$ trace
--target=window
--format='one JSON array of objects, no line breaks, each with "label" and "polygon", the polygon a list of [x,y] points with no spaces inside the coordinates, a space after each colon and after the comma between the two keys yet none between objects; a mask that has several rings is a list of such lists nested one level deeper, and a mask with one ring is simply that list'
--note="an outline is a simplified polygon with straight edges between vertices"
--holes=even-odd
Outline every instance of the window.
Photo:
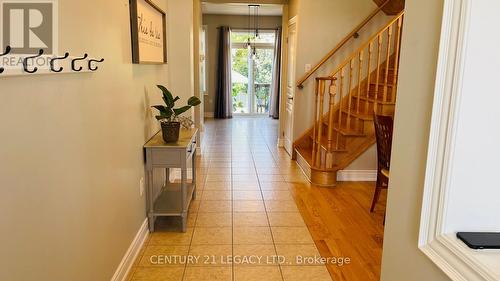
[{"label": "window", "polygon": [[274,63],[275,35],[275,31],[264,30],[255,41],[252,38],[252,45],[255,49],[255,56],[253,50],[247,47],[248,37],[253,38],[253,32],[243,31],[234,31],[231,33],[232,55],[232,86],[233,108],[233,113],[250,114],[267,114],[269,111],[269,99],[272,82],[272,76]]}]

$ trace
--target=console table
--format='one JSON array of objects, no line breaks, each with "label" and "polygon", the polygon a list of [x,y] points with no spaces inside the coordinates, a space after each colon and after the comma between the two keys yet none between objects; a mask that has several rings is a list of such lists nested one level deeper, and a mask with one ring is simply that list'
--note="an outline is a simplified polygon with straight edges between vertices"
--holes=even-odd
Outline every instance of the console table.
[{"label": "console table", "polygon": [[[146,198],[147,212],[150,232],[153,232],[156,218],[160,216],[180,216],[182,219],[182,231],[185,232],[187,225],[187,215],[191,199],[196,199],[196,143],[197,129],[181,129],[178,142],[174,143],[164,143],[161,131],[155,135],[144,145],[145,157]],[[154,183],[154,169],[165,169],[166,175],[165,185],[157,192],[155,192]],[[181,168],[181,179],[180,183],[174,183],[170,182],[169,177],[171,168]],[[190,161],[192,161],[192,182],[187,182],[187,169]]]}]

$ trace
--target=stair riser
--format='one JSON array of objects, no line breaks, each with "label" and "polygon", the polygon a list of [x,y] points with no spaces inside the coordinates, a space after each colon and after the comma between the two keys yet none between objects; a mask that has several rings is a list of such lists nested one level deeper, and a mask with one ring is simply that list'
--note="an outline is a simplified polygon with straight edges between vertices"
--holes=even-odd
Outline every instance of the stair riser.
[{"label": "stair riser", "polygon": [[[384,81],[386,72],[384,67],[379,70],[379,81]],[[395,74],[395,73],[394,69],[390,68],[388,72],[388,81],[392,82],[394,80],[390,80],[394,78]],[[371,77],[372,77],[372,82],[375,82],[376,78],[376,73],[377,72],[373,73]]]},{"label": "stair riser", "polygon": [[[360,119],[352,115],[357,111],[353,110],[352,110],[350,126],[351,131],[352,130],[356,130],[362,133],[363,132],[362,119]],[[347,117],[348,113],[343,111],[342,116],[341,128],[345,129],[349,128],[347,126]],[[338,128],[338,120],[339,116],[338,115],[338,111],[336,111],[333,121],[335,128]],[[328,131],[328,123],[326,119],[323,125],[324,125],[323,132],[326,134]]]},{"label": "stair riser", "polygon": [[369,97],[373,98],[377,97],[379,100],[383,100],[385,88],[386,90],[386,99],[385,101],[389,102],[395,100],[391,97],[393,97],[393,87],[387,87],[383,85],[379,85],[378,90],[377,92],[376,87],[377,89],[376,85],[372,84],[371,86],[370,84],[370,89],[368,95]]},{"label": "stair riser", "polygon": [[366,121],[370,121],[371,120],[366,120],[353,116],[356,114],[356,110],[352,108],[350,118],[351,119],[350,123],[350,127],[348,127],[347,120],[349,115],[348,112],[343,112],[342,117],[342,128],[349,128],[357,132],[362,133],[364,132],[364,125]]},{"label": "stair riser", "polygon": [[[388,78],[388,82],[391,83],[394,81],[395,75],[390,73],[389,72]],[[384,72],[380,74],[379,78],[379,82],[381,82],[385,81],[385,72]],[[373,78],[372,81],[372,83],[375,83],[376,82],[376,78]]]},{"label": "stair riser", "polygon": [[[350,149],[349,145],[353,139],[363,139],[363,136],[353,136],[345,135],[339,132],[334,130],[333,133],[333,138],[335,141],[333,149],[338,149],[343,151],[339,152],[335,153],[347,153]],[[358,131],[366,135],[373,133],[373,120],[367,120],[355,119],[353,118],[352,124],[357,123],[361,131]],[[327,126],[325,123],[324,128],[324,132],[323,138],[327,139]],[[324,147],[326,152],[327,147]],[[345,122],[344,127],[345,129]],[[338,142],[338,147],[337,145]]]},{"label": "stair riser", "polygon": [[[366,114],[372,114],[375,110],[375,103],[372,101],[365,100],[361,99],[359,104],[360,110],[361,113]],[[386,115],[394,112],[395,105],[393,104],[384,104],[378,103],[377,110],[377,114]],[[357,103],[354,108],[355,112],[357,109]]]},{"label": "stair riser", "polygon": [[[364,142],[366,138],[354,137],[346,137],[344,143],[344,147],[347,152],[348,150],[348,152],[338,156],[336,160],[338,165],[342,164],[339,162],[343,156],[349,154],[358,147],[359,147],[360,143]],[[374,127],[373,123],[372,123],[364,125],[366,126],[365,130],[367,135],[373,135],[374,133]]]},{"label": "stair riser", "polygon": [[[333,130],[333,137],[334,143],[332,144],[333,148],[333,150],[338,150],[342,151],[346,149],[345,148],[346,137],[335,130]],[[327,147],[326,146],[326,141],[328,137],[328,128],[327,124],[324,124],[324,133],[322,137],[324,141],[322,147],[326,152]]]}]

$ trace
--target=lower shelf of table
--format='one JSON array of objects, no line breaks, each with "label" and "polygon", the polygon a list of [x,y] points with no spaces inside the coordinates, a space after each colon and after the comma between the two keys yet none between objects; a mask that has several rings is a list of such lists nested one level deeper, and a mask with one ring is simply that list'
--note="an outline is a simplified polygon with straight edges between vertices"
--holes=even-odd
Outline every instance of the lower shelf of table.
[{"label": "lower shelf of table", "polygon": [[195,183],[186,183],[185,185],[187,190],[186,195],[185,202],[186,210],[183,209],[182,193],[181,184],[179,183],[170,183],[164,187],[154,202],[153,207],[153,211],[148,214],[155,216],[179,216],[189,209],[189,206],[194,192],[196,187]]}]

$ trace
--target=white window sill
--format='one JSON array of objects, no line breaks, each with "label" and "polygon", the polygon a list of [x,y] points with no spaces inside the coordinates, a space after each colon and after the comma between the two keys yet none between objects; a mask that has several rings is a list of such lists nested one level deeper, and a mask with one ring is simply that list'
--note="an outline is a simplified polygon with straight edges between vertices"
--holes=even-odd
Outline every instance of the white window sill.
[{"label": "white window sill", "polygon": [[500,280],[500,250],[476,250],[469,248],[453,234],[449,234],[436,237],[434,241],[421,247],[422,251],[453,280],[468,280],[466,281],[480,280],[495,281]]}]

